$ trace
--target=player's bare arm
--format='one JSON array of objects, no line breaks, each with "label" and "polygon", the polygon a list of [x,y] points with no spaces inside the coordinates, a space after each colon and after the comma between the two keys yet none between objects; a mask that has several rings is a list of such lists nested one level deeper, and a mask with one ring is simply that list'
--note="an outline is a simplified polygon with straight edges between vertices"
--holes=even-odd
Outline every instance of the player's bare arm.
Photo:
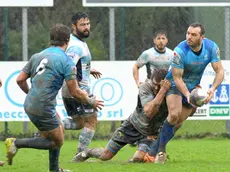
[{"label": "player's bare arm", "polygon": [[101,78],[102,73],[101,73],[98,71],[94,69],[91,69],[90,74],[92,74],[94,78],[98,79]]},{"label": "player's bare arm", "polygon": [[167,79],[161,81],[161,87],[155,98],[144,106],[144,111],[149,118],[150,118],[154,117],[157,113],[161,104],[164,99],[167,92],[171,86],[171,85],[170,81],[166,80]]},{"label": "player's bare arm", "polygon": [[172,75],[176,86],[179,91],[189,100],[189,97],[190,93],[187,88],[185,83],[184,82],[182,78],[184,70],[172,67]]},{"label": "player's bare arm", "polygon": [[65,82],[67,83],[66,84],[68,88],[71,95],[72,96],[78,101],[82,102],[83,103],[88,103],[90,102],[90,98],[88,96],[87,92],[83,90],[80,89],[76,80],[69,80]]},{"label": "player's bare arm", "polygon": [[2,85],[2,80],[0,78],[0,88]]},{"label": "player's bare arm", "polygon": [[137,64],[134,64],[133,69],[133,76],[137,86],[139,89],[140,84],[141,84],[139,80],[139,68]]},{"label": "player's bare arm", "polygon": [[19,75],[20,76],[18,76],[16,81],[19,86],[21,89],[21,90],[27,94],[29,91],[29,87],[27,83],[27,80],[30,76],[26,73],[23,71],[21,71]]},{"label": "player's bare arm", "polygon": [[103,101],[99,100],[96,100],[95,97],[93,97],[89,98],[87,92],[83,90],[80,89],[76,80],[70,80],[66,81],[66,84],[68,88],[71,95],[72,96],[78,101],[83,102],[81,103],[86,103],[91,104],[94,108],[99,109],[101,110],[103,106],[104,106]]},{"label": "player's bare arm", "polygon": [[210,101],[212,98],[214,92],[217,88],[222,82],[224,78],[224,69],[222,65],[221,61],[212,63],[211,62],[213,70],[216,72],[216,75],[212,84],[212,86],[208,91],[208,97],[205,102],[206,103],[210,102]]}]

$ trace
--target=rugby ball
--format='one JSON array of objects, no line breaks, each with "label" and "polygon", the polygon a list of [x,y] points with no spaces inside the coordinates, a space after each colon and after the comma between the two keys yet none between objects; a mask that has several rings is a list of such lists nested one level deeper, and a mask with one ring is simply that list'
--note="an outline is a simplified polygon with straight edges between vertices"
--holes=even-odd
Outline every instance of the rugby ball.
[{"label": "rugby ball", "polygon": [[207,96],[207,91],[206,91],[201,88],[195,88],[190,94],[190,103],[195,106],[198,107],[200,107],[204,105],[204,101],[205,101],[208,95]]}]

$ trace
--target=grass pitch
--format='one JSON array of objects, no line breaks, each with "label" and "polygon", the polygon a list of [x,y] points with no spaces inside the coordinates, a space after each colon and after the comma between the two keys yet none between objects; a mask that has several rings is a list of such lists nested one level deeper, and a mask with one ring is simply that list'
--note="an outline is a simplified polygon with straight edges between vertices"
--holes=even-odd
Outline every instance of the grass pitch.
[{"label": "grass pitch", "polygon": [[[201,139],[199,140],[172,140],[168,145],[168,151],[170,158],[164,165],[156,164],[133,164],[127,163],[127,160],[132,157],[133,153],[135,152],[136,148],[128,146],[124,147],[112,160],[105,162],[98,160],[90,159],[94,161],[89,162],[79,163],[71,163],[71,160],[75,152],[76,148],[76,141],[65,141],[64,145],[62,148],[60,158],[60,166],[64,168],[72,170],[74,172],[149,172],[149,171],[166,172],[228,172],[230,168],[230,140],[226,139]],[[14,163],[12,166],[4,165],[4,167],[0,167],[0,171],[7,172],[48,172],[48,151],[39,150],[31,149],[20,149],[14,159]],[[93,141],[89,147],[104,147],[107,143],[107,141]],[[0,144],[0,160],[5,160],[5,147],[3,141]]]}]

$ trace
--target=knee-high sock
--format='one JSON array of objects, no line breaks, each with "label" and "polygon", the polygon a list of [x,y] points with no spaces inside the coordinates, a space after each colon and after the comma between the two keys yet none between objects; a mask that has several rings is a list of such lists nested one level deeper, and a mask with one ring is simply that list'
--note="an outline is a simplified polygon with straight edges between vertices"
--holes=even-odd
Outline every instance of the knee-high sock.
[{"label": "knee-high sock", "polygon": [[96,130],[92,130],[88,128],[84,127],[82,131],[79,136],[79,141],[77,153],[80,152],[84,151],[88,146],[90,143],[94,135],[95,131]]},{"label": "knee-high sock", "polygon": [[15,141],[15,146],[18,148],[28,148],[43,149],[48,150],[46,149],[51,149],[53,146],[53,141],[50,140],[45,138],[35,137],[37,138],[33,138],[17,139]]},{"label": "knee-high sock", "polygon": [[[159,151],[157,150],[159,150],[160,140],[160,135],[159,135],[156,141],[153,141],[150,147],[150,151],[147,153],[151,156],[156,156]],[[173,137],[176,132],[182,125],[177,125],[175,126],[174,127],[174,133],[172,137]]]},{"label": "knee-high sock", "polygon": [[160,139],[158,152],[166,152],[166,145],[171,139],[174,135],[174,125],[171,125],[168,121],[167,119],[166,119],[163,125],[162,129],[160,133],[160,138],[158,139]]},{"label": "knee-high sock", "polygon": [[60,148],[58,149],[49,149],[49,168],[51,172],[55,172],[59,171],[59,160]]}]

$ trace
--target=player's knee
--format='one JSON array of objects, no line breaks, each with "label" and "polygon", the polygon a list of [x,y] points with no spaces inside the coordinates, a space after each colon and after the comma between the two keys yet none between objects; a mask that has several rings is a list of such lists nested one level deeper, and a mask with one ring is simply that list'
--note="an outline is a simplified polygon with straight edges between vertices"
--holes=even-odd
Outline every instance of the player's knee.
[{"label": "player's knee", "polygon": [[88,124],[92,129],[96,129],[98,123],[97,119],[93,119],[93,120],[88,122]]},{"label": "player's knee", "polygon": [[115,155],[115,154],[111,152],[108,148],[106,148],[100,157],[100,158],[102,161],[106,161],[112,159]]},{"label": "player's knee", "polygon": [[168,116],[168,122],[172,124],[176,124],[179,119],[179,115],[177,113],[173,113],[169,115]]},{"label": "player's knee", "polygon": [[56,141],[53,147],[54,148],[61,148],[64,142],[63,140],[59,140],[61,141]]},{"label": "player's knee", "polygon": [[91,118],[87,119],[87,120],[84,125],[84,127],[91,128],[89,129],[94,129],[95,130],[97,126],[98,122],[97,118]]},{"label": "player's knee", "polygon": [[181,110],[176,108],[172,108],[174,109],[170,109],[168,117],[168,122],[172,124],[176,124],[179,119],[181,112]]},{"label": "player's knee", "polygon": [[74,122],[78,125],[76,125],[76,130],[80,130],[80,129],[84,128],[84,122],[82,121],[78,122],[80,123]]}]

